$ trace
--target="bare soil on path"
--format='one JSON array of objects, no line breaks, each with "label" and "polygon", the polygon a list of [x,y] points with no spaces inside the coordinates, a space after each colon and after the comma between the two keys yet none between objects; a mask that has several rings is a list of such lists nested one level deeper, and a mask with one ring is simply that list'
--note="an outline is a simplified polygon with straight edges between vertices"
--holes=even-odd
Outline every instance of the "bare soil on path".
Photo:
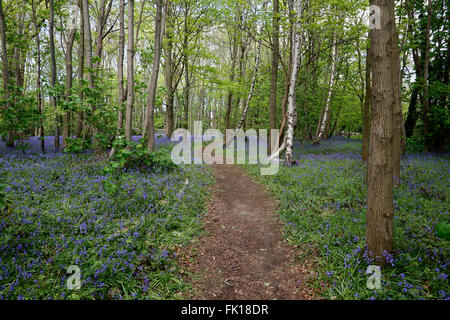
[{"label": "bare soil on path", "polygon": [[181,250],[180,263],[189,275],[188,280],[193,284],[194,294],[184,297],[190,299],[256,299],[260,300],[273,299],[313,299],[314,294],[307,284],[310,267],[307,262],[296,261],[295,257],[302,253],[299,249],[288,245],[282,238],[282,225],[276,213],[276,201],[263,186],[255,182],[246,172],[244,168],[234,165],[213,165],[212,169],[217,183],[213,186],[212,197],[208,207],[208,212],[203,221],[206,234]]}]

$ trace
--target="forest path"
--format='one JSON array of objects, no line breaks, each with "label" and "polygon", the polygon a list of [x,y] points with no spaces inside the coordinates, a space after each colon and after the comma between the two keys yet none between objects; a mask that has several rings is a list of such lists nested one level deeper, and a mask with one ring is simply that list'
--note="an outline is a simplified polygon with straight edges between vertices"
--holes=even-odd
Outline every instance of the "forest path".
[{"label": "forest path", "polygon": [[275,213],[277,203],[262,186],[249,177],[244,168],[234,165],[213,165],[212,169],[216,179],[204,224],[206,234],[184,249],[180,257],[182,267],[189,273],[196,275],[191,281],[196,294],[185,297],[191,299],[309,299],[313,298],[312,291],[306,286],[308,266],[294,261],[300,252],[283,241],[282,234],[282,225]]}]

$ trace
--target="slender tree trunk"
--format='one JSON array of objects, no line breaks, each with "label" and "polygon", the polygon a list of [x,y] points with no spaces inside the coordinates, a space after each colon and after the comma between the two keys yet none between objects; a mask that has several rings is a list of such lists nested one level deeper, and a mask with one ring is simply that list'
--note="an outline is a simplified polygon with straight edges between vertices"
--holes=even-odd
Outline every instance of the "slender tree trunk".
[{"label": "slender tree trunk", "polygon": [[134,36],[134,0],[128,0],[127,4],[128,6],[128,32],[127,55],[127,95],[125,133],[126,138],[128,141],[132,141],[132,122],[134,99]]},{"label": "slender tree trunk", "polygon": [[[84,37],[85,37],[84,41],[86,65],[88,69],[87,75],[87,80],[89,88],[93,91],[95,90],[94,81],[94,69],[92,57],[92,40],[90,27],[89,12],[88,0],[82,0],[83,6],[83,11]],[[92,125],[92,133],[93,137],[92,141],[95,143],[96,142],[95,137],[97,130],[95,123],[96,123],[95,118],[95,114],[93,121],[94,125]],[[94,114],[95,112],[96,108],[95,104],[91,104],[91,108]]]},{"label": "slender tree trunk", "polygon": [[[239,69],[239,82],[241,87],[244,87],[246,68],[246,51],[247,47],[244,41],[242,41],[240,48]],[[238,122],[238,112],[240,108],[241,102],[241,97],[242,96],[238,95],[234,109],[234,117],[233,115],[234,121],[233,119],[234,126],[237,126]],[[245,102],[244,100],[244,104],[245,106]]]},{"label": "slender tree trunk", "polygon": [[371,29],[369,33],[370,41],[370,49],[372,61],[372,97],[371,104],[372,108],[370,138],[370,149],[368,165],[367,202],[366,237],[369,253],[374,259],[382,265],[386,264],[386,253],[390,254],[393,246],[393,216],[394,212],[393,201],[393,119],[394,97],[392,76],[393,72],[392,57],[393,53],[392,48],[393,34],[391,24],[395,26],[394,9],[394,2],[389,0],[371,0],[370,4],[380,6],[380,29]]},{"label": "slender tree trunk", "polygon": [[184,26],[183,51],[184,49],[183,56],[183,60],[185,76],[185,85],[183,101],[184,103],[183,108],[183,121],[185,125],[185,128],[188,128],[188,120],[189,104],[190,88],[191,82],[190,84],[189,63],[189,49],[188,36],[189,38],[188,29],[188,21],[189,11],[188,2],[185,2],[184,22]]},{"label": "slender tree trunk", "polygon": [[[279,18],[280,20],[279,11],[279,0],[273,0],[273,16],[272,20],[273,34],[273,42],[271,68],[271,81],[269,101],[269,125],[271,129],[276,129],[276,114],[277,92],[277,86],[278,66],[279,44]],[[269,155],[271,152],[271,145],[269,142],[268,149]],[[271,141],[271,130],[269,132],[268,141]]]},{"label": "slender tree trunk", "polygon": [[392,84],[394,102],[393,115],[393,173],[394,185],[398,185],[400,176],[400,164],[402,149],[401,150],[402,132],[402,117],[401,94],[401,85],[400,52],[398,42],[398,33],[395,24],[395,14],[394,16],[394,23],[391,24],[392,30],[392,38],[391,42],[392,48],[392,78],[393,86]]},{"label": "slender tree trunk", "polygon": [[[314,143],[319,143],[326,130],[327,123],[329,123],[330,113],[330,106],[333,89],[335,78],[336,67],[337,61],[337,42],[333,47],[333,52],[331,66],[331,70],[327,97],[322,119],[321,119],[318,133],[315,139]],[[336,41],[334,36],[332,41]]]},{"label": "slender tree trunk", "polygon": [[[4,98],[7,102],[5,107],[7,111],[11,106],[9,101],[10,96],[9,89],[9,72],[10,72],[9,68],[9,64],[7,55],[6,36],[6,28],[3,10],[2,1],[0,0],[0,23],[2,42],[2,59],[3,63],[2,66],[3,82],[4,94]],[[14,137],[15,135],[14,130],[9,130],[8,132],[7,147],[14,147]]]},{"label": "slender tree trunk", "polygon": [[296,27],[293,36],[294,37],[292,51],[293,49],[292,58],[292,63],[290,79],[289,91],[287,107],[287,120],[286,143],[286,156],[285,161],[288,166],[292,165],[293,161],[293,149],[292,151],[294,136],[294,132],[297,120],[296,104],[295,97],[296,82],[299,68],[301,51],[302,43],[302,37],[300,29],[301,27],[301,23],[300,21],[302,5],[302,0],[296,0],[295,13],[296,11]]},{"label": "slender tree trunk", "polygon": [[38,112],[41,118],[40,121],[40,128],[39,133],[41,141],[41,149],[44,154],[45,152],[45,147],[44,132],[42,116],[42,107],[41,84],[41,56],[40,47],[39,26],[37,22],[36,12],[36,8],[34,0],[32,0],[33,21],[35,26],[35,32],[37,51],[37,81],[36,79],[37,92]]},{"label": "slender tree trunk", "polygon": [[172,62],[173,38],[173,29],[168,20],[172,19],[172,15],[170,3],[166,9],[167,16],[165,29],[166,31],[167,44],[165,50],[165,62],[164,64],[165,82],[167,90],[166,101],[166,135],[169,139],[172,135],[174,124],[174,114],[173,105],[174,99],[173,72],[172,68],[173,60]]},{"label": "slender tree trunk", "polygon": [[[80,0],[79,4],[80,6],[80,41],[78,51],[78,89],[79,87],[78,95],[79,99],[83,101],[83,91],[82,91],[84,75],[84,64],[85,50],[84,45],[85,41],[84,30],[84,15],[83,2],[84,1]],[[81,133],[83,129],[84,116],[84,112],[81,110],[78,112],[76,128],[75,134],[77,138],[81,138]]]},{"label": "slender tree trunk", "polygon": [[[55,56],[54,33],[54,15],[53,0],[49,0],[50,8],[49,31],[50,60],[51,74],[50,84],[54,91],[56,84],[56,60]],[[55,135],[54,140],[55,152],[59,151],[60,148],[59,143],[59,138],[60,134],[59,129],[59,124],[57,110],[57,101],[56,92],[51,93],[51,99],[53,107],[55,111]]]},{"label": "slender tree trunk", "polygon": [[123,128],[123,118],[124,120],[123,104],[125,100],[124,95],[124,84],[123,73],[124,51],[125,34],[124,27],[124,13],[125,9],[124,0],[120,0],[119,7],[120,5],[119,22],[119,42],[118,65],[118,102],[119,106],[118,119],[118,125],[117,132],[119,133]]},{"label": "slender tree trunk", "polygon": [[107,4],[105,0],[101,0],[99,11],[99,14],[96,26],[97,38],[96,36],[95,46],[96,44],[94,55],[97,58],[94,67],[97,71],[99,68],[103,50],[103,40],[105,36],[105,29],[106,23],[110,14],[113,2],[113,0],[110,0]]},{"label": "slender tree trunk", "polygon": [[[73,26],[69,31],[68,37],[66,40],[65,65],[66,76],[65,83],[65,99],[67,103],[69,103],[72,86],[73,65],[72,60],[74,38],[75,40],[76,28],[74,23],[71,25]],[[67,145],[67,138],[70,134],[70,111],[66,111],[63,116],[63,139],[62,144],[64,149]]]},{"label": "slender tree trunk", "polygon": [[153,151],[155,147],[154,120],[155,99],[158,77],[161,52],[162,26],[162,0],[157,0],[155,29],[155,37],[154,58],[151,77],[148,87],[147,110],[147,125],[148,131],[147,148],[149,151]]},{"label": "slender tree trunk", "polygon": [[429,105],[429,84],[428,80],[429,70],[430,43],[431,14],[431,0],[428,0],[427,9],[427,21],[425,37],[425,57],[424,61],[423,82],[423,132],[425,144],[424,152],[428,153],[431,147],[430,143],[429,134],[429,121],[428,117]]},{"label": "slender tree trunk", "polygon": [[237,129],[237,130],[241,129],[243,124],[246,117],[251,99],[252,99],[255,86],[258,72],[259,68],[260,58],[261,47],[260,43],[258,43],[256,52],[255,61],[255,68],[252,79],[251,84],[250,90],[244,105],[242,115],[238,124]]},{"label": "slender tree trunk", "polygon": [[[237,36],[238,35],[234,34],[233,45],[232,44],[231,57],[231,67],[229,79],[230,83],[234,82],[235,76],[235,69],[238,51]],[[229,89],[227,97],[227,104],[225,118],[225,129],[229,129],[230,127],[230,119],[232,108],[233,97],[233,93],[232,89]]]}]

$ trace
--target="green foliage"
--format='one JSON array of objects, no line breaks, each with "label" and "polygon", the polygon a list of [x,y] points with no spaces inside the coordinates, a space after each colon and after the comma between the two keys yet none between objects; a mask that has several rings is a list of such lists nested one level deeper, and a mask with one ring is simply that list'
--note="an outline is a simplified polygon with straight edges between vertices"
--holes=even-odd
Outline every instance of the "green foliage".
[{"label": "green foliage", "polygon": [[438,237],[443,238],[441,239],[449,240],[450,242],[450,224],[442,222],[439,222],[436,227],[436,229]]},{"label": "green foliage", "polygon": [[407,138],[406,151],[409,152],[413,153],[422,152],[424,149],[424,144],[423,137],[421,136],[419,137],[417,137]]},{"label": "green foliage", "polygon": [[[13,133],[14,137],[14,141],[19,140],[23,141],[29,132],[38,124],[41,119],[37,111],[34,107],[36,102],[34,98],[28,95],[24,95],[22,87],[9,86],[10,96],[8,100],[0,100],[0,135],[6,137],[9,133]],[[19,143],[19,148],[24,148],[24,143]],[[3,92],[0,93],[3,97]]]},{"label": "green foliage", "polygon": [[114,153],[108,164],[104,169],[104,172],[109,173],[116,172],[123,169],[130,168],[164,169],[170,171],[178,166],[172,162],[170,155],[170,149],[162,147],[155,151],[151,152],[146,149],[142,144],[127,141],[124,137],[118,136],[113,143]]},{"label": "green foliage", "polygon": [[90,145],[89,141],[83,138],[75,138],[67,137],[66,140],[66,144],[67,144],[63,151],[63,152],[68,153],[80,153],[85,151],[89,149]]}]

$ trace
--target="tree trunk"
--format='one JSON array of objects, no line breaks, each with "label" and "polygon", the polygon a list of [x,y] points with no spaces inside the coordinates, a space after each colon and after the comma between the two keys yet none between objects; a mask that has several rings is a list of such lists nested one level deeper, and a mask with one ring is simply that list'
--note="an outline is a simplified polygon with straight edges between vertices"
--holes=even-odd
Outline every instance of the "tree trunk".
[{"label": "tree trunk", "polygon": [[[398,185],[400,176],[400,162],[402,150],[401,144],[402,138],[402,116],[401,93],[401,85],[400,52],[398,42],[398,34],[395,23],[391,24],[392,30],[392,37],[391,41],[392,49],[392,78],[393,86],[392,84],[394,102],[393,115],[393,173],[394,185]],[[394,23],[395,21],[395,14],[394,16]]]},{"label": "tree trunk", "polygon": [[[53,90],[55,90],[56,82],[56,60],[55,56],[54,33],[54,17],[53,0],[49,0],[50,7],[49,30],[49,36],[50,58],[50,63],[51,71],[50,84]],[[55,133],[54,140],[55,152],[59,151],[60,147],[59,146],[59,127],[57,109],[57,101],[56,92],[53,92],[51,95],[52,104],[56,114],[55,117]]]},{"label": "tree trunk", "polygon": [[[80,40],[78,52],[78,96],[80,100],[83,100],[83,93],[82,89],[84,76],[84,64],[85,50],[84,45],[85,41],[84,30],[84,9],[83,2],[84,1],[80,0],[79,4],[80,6]],[[77,138],[80,138],[83,127],[84,117],[84,113],[82,110],[78,112],[76,128],[75,134]]]},{"label": "tree trunk", "polygon": [[[314,143],[319,143],[326,129],[327,123],[329,123],[330,113],[330,106],[333,89],[335,78],[337,54],[337,42],[333,47],[333,52],[331,66],[331,70],[327,97],[322,119],[321,119],[318,133],[315,139]],[[332,41],[336,41],[334,35]]]},{"label": "tree trunk", "polygon": [[[259,66],[260,58],[261,46],[258,42],[257,47],[255,59],[255,68],[252,79],[250,90],[249,92],[243,108],[243,112],[239,122],[236,130],[238,130],[243,127],[242,126],[246,117],[248,111],[249,105],[250,102],[253,96],[254,89],[256,82]],[[261,34],[262,29],[259,33]]]},{"label": "tree trunk", "polygon": [[[279,0],[273,0],[273,16],[272,20],[273,34],[273,42],[271,68],[271,81],[269,101],[269,123],[270,129],[276,129],[276,114],[277,92],[277,86],[278,66],[279,44],[279,18],[280,20],[279,11]],[[269,142],[268,149],[269,154],[272,152],[271,145]],[[269,130],[268,141],[271,141],[271,130]]]},{"label": "tree trunk", "polygon": [[[94,74],[93,76],[94,69],[92,57],[92,40],[90,27],[89,12],[88,0],[82,0],[83,6],[83,10],[84,40],[85,54],[86,64],[88,69],[87,76],[87,80],[89,88],[93,91],[95,90],[94,81]],[[93,139],[92,140],[95,144],[95,137],[97,130],[95,123],[95,114],[94,116],[92,130]],[[95,104],[91,104],[91,108],[94,114],[96,108]]]},{"label": "tree trunk", "polygon": [[429,121],[428,117],[429,105],[429,84],[428,80],[429,70],[430,43],[430,38],[431,16],[431,0],[428,0],[427,11],[427,21],[425,37],[425,54],[423,76],[423,132],[425,145],[424,152],[427,154],[431,147],[429,136],[428,137],[429,131]]},{"label": "tree trunk", "polygon": [[[231,67],[229,79],[230,83],[234,82],[235,74],[235,69],[237,57],[238,48],[237,39],[236,40],[237,36],[238,35],[234,34],[233,45],[231,52]],[[230,119],[232,106],[233,98],[233,90],[229,88],[227,99],[227,104],[225,118],[225,129],[229,129],[230,127]]]},{"label": "tree trunk", "polygon": [[[246,52],[247,46],[243,40],[240,47],[239,68],[239,83],[242,88],[244,86],[246,69]],[[241,95],[238,95],[234,109],[233,123],[235,127],[238,123],[238,112],[240,108],[241,102]]]},{"label": "tree trunk", "polygon": [[123,103],[125,102],[124,93],[123,65],[124,59],[124,44],[125,40],[124,21],[125,10],[124,5],[124,0],[120,0],[119,7],[120,5],[119,14],[119,42],[118,65],[118,103],[119,107],[118,118],[118,124],[117,133],[121,132],[123,128],[123,118],[124,120]]},{"label": "tree trunk", "polygon": [[32,0],[32,8],[33,20],[35,27],[35,32],[37,51],[37,81],[36,79],[37,92],[38,112],[41,118],[40,121],[40,133],[39,133],[41,141],[41,149],[44,154],[45,152],[45,147],[44,132],[42,116],[42,107],[41,84],[41,56],[40,47],[39,26],[37,22],[36,11],[34,0]]},{"label": "tree trunk", "polygon": [[183,53],[183,60],[185,75],[185,85],[183,101],[184,103],[183,108],[183,123],[185,124],[185,128],[189,128],[188,121],[189,105],[190,87],[191,83],[190,82],[189,65],[189,61],[188,57],[189,53],[188,32],[188,21],[189,11],[188,2],[185,2],[184,21],[184,26],[183,24],[184,29],[183,48],[184,52]]},{"label": "tree trunk", "polygon": [[128,27],[127,60],[127,97],[125,127],[125,136],[128,141],[132,142],[132,122],[134,99],[134,35],[134,0],[128,0],[127,4],[128,6]]},{"label": "tree trunk", "polygon": [[370,43],[370,51],[372,62],[372,89],[371,104],[372,108],[370,138],[370,149],[368,167],[367,199],[366,237],[369,253],[381,266],[386,264],[386,253],[391,253],[393,245],[393,216],[394,212],[393,201],[393,119],[394,97],[392,75],[392,48],[393,34],[391,24],[395,26],[394,9],[394,2],[389,0],[371,0],[370,4],[380,7],[380,29],[371,29],[369,33]]},{"label": "tree trunk", "polygon": [[174,99],[173,76],[172,64],[173,36],[173,29],[168,20],[172,18],[172,14],[170,5],[170,3],[166,9],[167,16],[165,29],[166,31],[167,44],[165,50],[165,61],[164,66],[165,80],[165,84],[167,89],[166,102],[166,135],[169,139],[172,135],[174,123],[173,105]]},{"label": "tree trunk", "polygon": [[296,82],[299,68],[301,52],[302,41],[302,37],[300,32],[301,23],[300,19],[301,15],[302,4],[302,0],[296,0],[296,5],[295,9],[296,15],[296,27],[293,36],[294,37],[292,51],[293,49],[292,58],[292,63],[290,79],[289,91],[287,107],[287,120],[286,143],[286,165],[290,166],[293,162],[293,152],[292,148],[293,146],[294,132],[296,124],[297,118],[295,96]]},{"label": "tree trunk", "polygon": [[[73,45],[75,37],[76,32],[76,28],[74,22],[72,25],[73,27],[69,30],[69,34],[66,40],[65,65],[66,76],[65,83],[65,97],[66,103],[69,103],[72,86],[73,62],[72,64]],[[70,111],[66,111],[63,116],[63,138],[62,145],[64,149],[67,145],[66,139],[70,134],[70,122],[69,124],[70,116]]]},{"label": "tree trunk", "polygon": [[[0,0],[0,25],[1,31],[0,29],[2,41],[1,43],[2,47],[2,70],[3,82],[4,98],[7,102],[10,96],[9,91],[9,64],[7,55],[6,34],[6,29],[3,8],[2,0]],[[13,147],[14,145],[14,136],[9,135],[7,143],[8,147]],[[5,109],[8,110],[10,105],[8,101]],[[11,137],[12,139],[12,146],[11,145]]]},{"label": "tree trunk", "polygon": [[157,0],[155,30],[155,37],[154,58],[151,77],[148,87],[147,110],[147,125],[148,131],[147,148],[149,151],[153,151],[155,147],[154,120],[155,99],[158,77],[161,52],[162,26],[162,0]]}]

